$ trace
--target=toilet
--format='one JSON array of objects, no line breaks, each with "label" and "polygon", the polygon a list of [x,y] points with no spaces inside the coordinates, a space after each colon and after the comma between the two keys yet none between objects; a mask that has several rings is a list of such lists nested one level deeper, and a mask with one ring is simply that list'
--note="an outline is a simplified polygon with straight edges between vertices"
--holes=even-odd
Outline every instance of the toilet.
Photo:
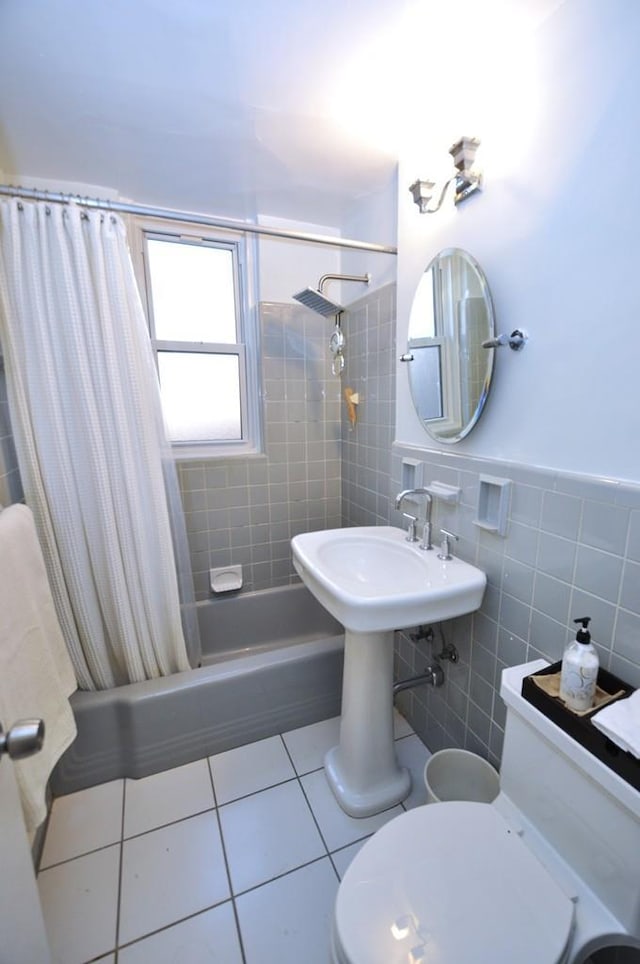
[{"label": "toilet", "polygon": [[522,678],[548,665],[540,660],[503,671],[500,691],[507,708],[499,794],[494,803],[444,802],[418,807],[390,821],[363,846],[346,871],[336,898],[331,938],[333,964],[561,964],[581,964],[597,949],[620,944],[640,949],[640,792],[570,737],[521,696]]}]

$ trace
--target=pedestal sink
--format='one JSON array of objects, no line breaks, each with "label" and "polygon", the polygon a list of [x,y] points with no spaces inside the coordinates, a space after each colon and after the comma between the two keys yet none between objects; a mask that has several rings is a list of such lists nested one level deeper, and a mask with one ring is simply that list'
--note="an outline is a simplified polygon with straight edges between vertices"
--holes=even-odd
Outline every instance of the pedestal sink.
[{"label": "pedestal sink", "polygon": [[440,560],[436,550],[424,551],[406,540],[406,532],[394,527],[383,526],[328,530],[297,535],[292,541],[293,565],[305,585],[322,605],[346,628],[340,742],[325,757],[325,770],[330,785],[342,809],[353,817],[365,817],[389,808],[409,795],[410,774],[396,763],[393,736],[393,631],[426,622],[436,622],[475,611],[481,604],[487,579],[484,573],[460,559]]}]

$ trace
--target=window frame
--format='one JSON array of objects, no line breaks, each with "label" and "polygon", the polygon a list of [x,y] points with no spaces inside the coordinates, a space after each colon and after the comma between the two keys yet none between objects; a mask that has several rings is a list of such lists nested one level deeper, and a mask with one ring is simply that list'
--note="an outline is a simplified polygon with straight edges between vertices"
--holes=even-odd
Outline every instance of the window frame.
[{"label": "window frame", "polygon": [[[238,357],[241,436],[238,440],[224,439],[170,441],[176,460],[201,460],[262,454],[261,391],[259,372],[259,345],[256,302],[253,294],[255,287],[255,240],[244,234],[177,221],[136,218],[132,219],[134,262],[157,370],[160,351],[203,354],[230,355]],[[236,342],[209,342],[156,339],[150,273],[147,252],[147,239],[219,248],[230,251],[232,256],[236,330]]]}]

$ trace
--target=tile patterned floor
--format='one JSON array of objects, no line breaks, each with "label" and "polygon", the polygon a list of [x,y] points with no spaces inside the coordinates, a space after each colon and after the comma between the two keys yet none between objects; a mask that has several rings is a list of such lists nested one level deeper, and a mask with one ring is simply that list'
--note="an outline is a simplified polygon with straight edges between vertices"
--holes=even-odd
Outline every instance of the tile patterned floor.
[{"label": "tile patterned floor", "polygon": [[422,773],[429,752],[398,713],[395,722],[396,747],[401,763],[412,771],[413,791],[403,805],[371,818],[353,819],[344,814],[333,798],[322,769],[324,753],[337,742],[339,719],[333,718],[139,780],[118,780],[55,800],[44,845],[38,882],[54,960],[58,964],[84,964],[94,960],[110,964],[242,964],[327,964],[330,921],[339,880],[364,840],[395,815],[426,801]]}]

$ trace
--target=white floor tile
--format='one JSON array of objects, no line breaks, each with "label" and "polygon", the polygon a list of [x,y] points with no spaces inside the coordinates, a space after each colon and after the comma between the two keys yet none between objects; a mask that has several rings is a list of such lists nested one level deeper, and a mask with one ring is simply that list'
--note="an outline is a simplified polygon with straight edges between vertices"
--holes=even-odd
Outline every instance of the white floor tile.
[{"label": "white floor tile", "polygon": [[81,964],[115,949],[120,844],[69,861],[41,872],[38,878],[38,885],[53,961],[57,964]]},{"label": "white floor tile", "polygon": [[127,779],[125,787],[125,805],[124,834],[126,838],[212,808],[214,804],[214,799],[210,776],[206,758],[137,780]]},{"label": "white floor tile", "polygon": [[280,737],[276,736],[218,754],[210,758],[210,762],[218,806],[293,778],[295,774]]},{"label": "white floor tile", "polygon": [[290,731],[282,736],[292,759],[296,772],[300,775],[310,772],[324,766],[324,757],[327,751],[339,743],[340,719],[339,716]]},{"label": "white floor tile", "polygon": [[120,943],[126,943],[213,905],[230,897],[223,854],[215,811],[211,811],[125,841],[123,847],[122,889],[120,919]]},{"label": "white floor tile", "polygon": [[394,817],[404,812],[399,805],[382,813],[364,818],[354,818],[347,815],[340,807],[332,793],[323,769],[301,777],[302,783],[327,846],[330,851],[338,849],[359,839],[370,835]]},{"label": "white floor tile", "polygon": [[220,807],[220,817],[233,891],[239,893],[320,857],[326,851],[298,782],[295,780]]},{"label": "white floor tile", "polygon": [[233,909],[229,901],[159,932],[119,951],[119,964],[214,964],[242,964],[242,956]]},{"label": "white floor tile", "polygon": [[426,788],[424,780],[424,767],[431,754],[416,734],[395,741],[395,746],[397,759],[401,766],[406,767],[411,772],[412,786],[410,794],[403,802],[405,809],[411,809],[420,805],[426,804],[427,800]]},{"label": "white floor tile", "polygon": [[394,739],[399,739],[406,736],[412,735],[415,732],[404,716],[394,707]]},{"label": "white floor tile", "polygon": [[47,830],[40,867],[44,869],[54,864],[120,841],[122,821],[123,780],[117,780],[54,799]]},{"label": "white floor tile", "polygon": [[240,896],[236,901],[247,964],[319,964],[326,964],[330,960],[329,947],[331,923],[338,882],[330,860],[326,858]]},{"label": "white floor tile", "polygon": [[342,879],[350,863],[369,838],[367,838],[332,853],[332,859],[335,867],[341,879]]}]

